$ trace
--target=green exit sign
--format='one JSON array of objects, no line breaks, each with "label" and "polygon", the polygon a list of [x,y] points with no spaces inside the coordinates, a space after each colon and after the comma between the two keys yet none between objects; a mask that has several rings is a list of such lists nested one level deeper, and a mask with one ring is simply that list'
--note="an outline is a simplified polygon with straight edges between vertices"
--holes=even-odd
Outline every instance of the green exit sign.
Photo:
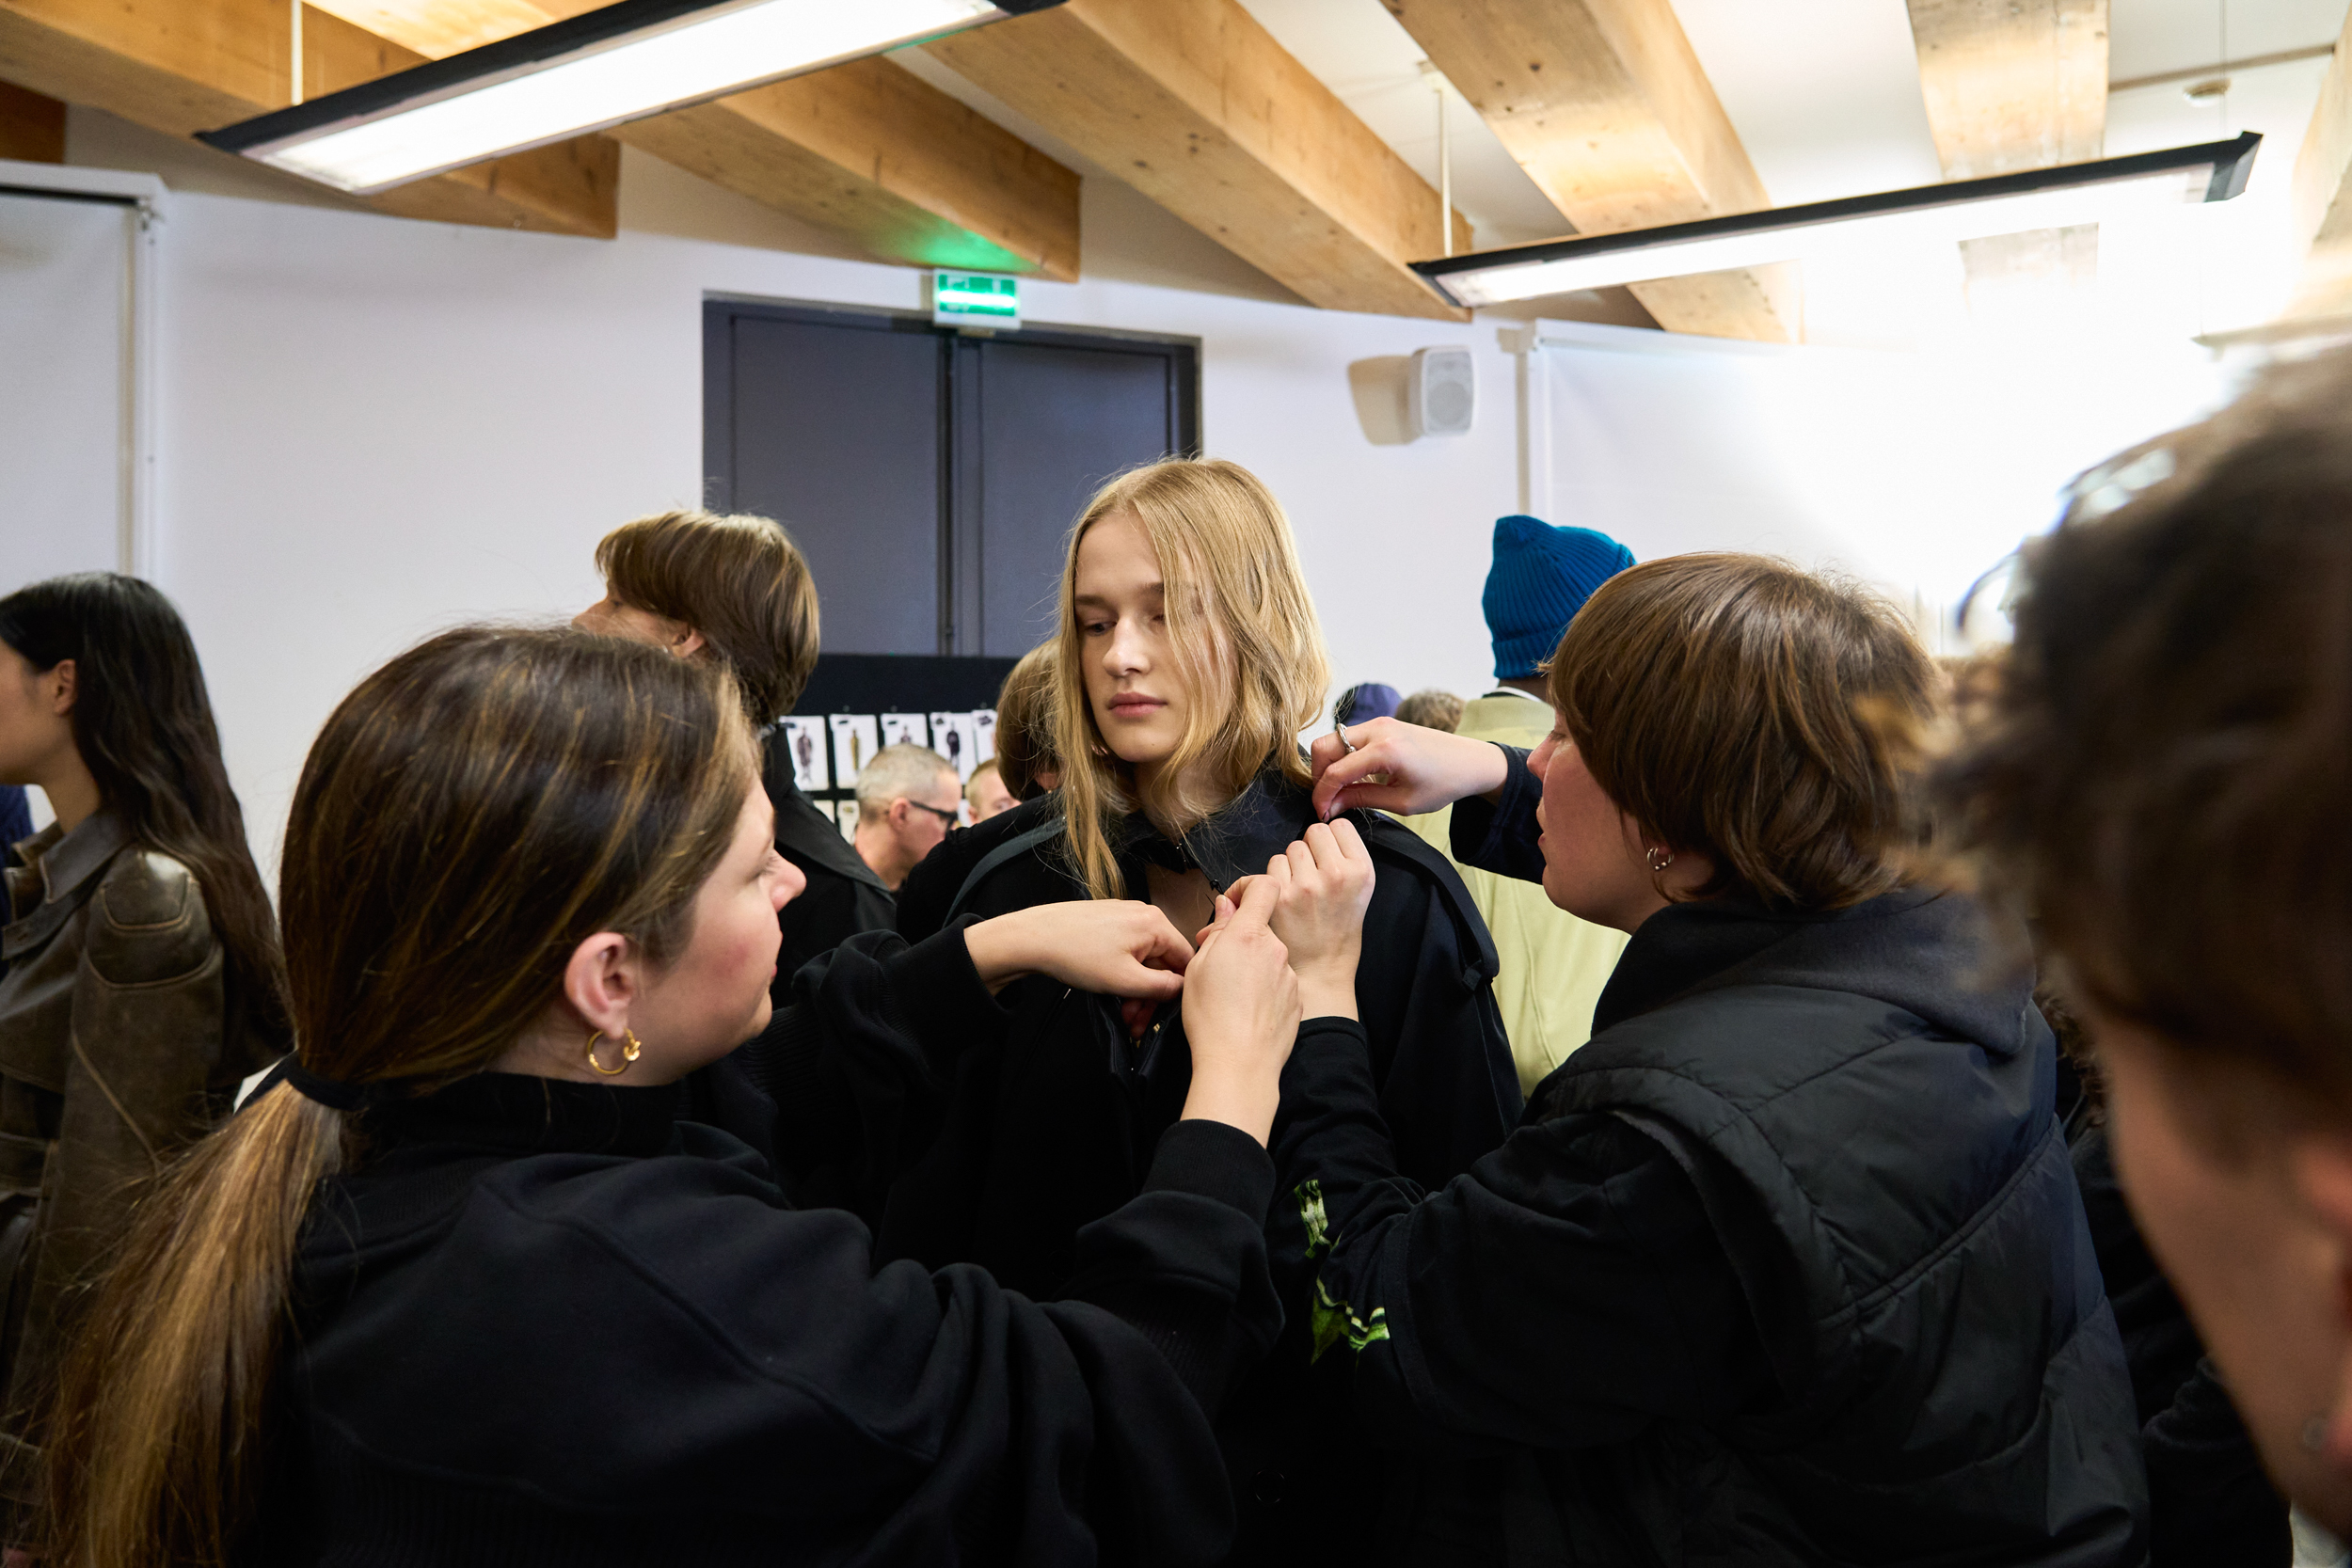
[{"label": "green exit sign", "polygon": [[934,272],[933,318],[935,325],[983,326],[1002,329],[1018,327],[1020,321],[1017,278],[1009,276],[940,270]]}]

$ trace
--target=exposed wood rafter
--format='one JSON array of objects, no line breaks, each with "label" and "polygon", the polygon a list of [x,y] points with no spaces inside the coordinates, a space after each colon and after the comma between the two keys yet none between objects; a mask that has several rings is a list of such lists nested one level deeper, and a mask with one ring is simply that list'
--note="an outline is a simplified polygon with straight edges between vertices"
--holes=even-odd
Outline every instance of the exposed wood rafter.
[{"label": "exposed wood rafter", "polygon": [[[160,131],[185,136],[286,105],[292,95],[289,9],[282,0],[0,0],[0,78],[66,102],[90,105]],[[619,147],[607,137],[589,136],[485,163],[367,198],[368,206],[405,216],[600,237],[614,234]],[[306,95],[333,90],[419,63],[421,55],[314,8],[306,8],[303,69]]]},{"label": "exposed wood rafter", "polygon": [[0,160],[62,164],[65,154],[66,105],[63,102],[0,80]]},{"label": "exposed wood rafter", "polygon": [[[1907,0],[1926,109],[1946,179],[1969,179],[2093,160],[2103,153],[2107,95],[2109,0]],[[1966,241],[1961,245],[1972,303],[2017,288],[2087,280],[2097,272],[2097,226],[2088,225]]]},{"label": "exposed wood rafter", "polygon": [[2296,247],[2302,258],[2302,274],[2287,314],[2300,318],[2352,313],[2352,17],[2347,17],[2295,165],[2290,195]]},{"label": "exposed wood rafter", "polygon": [[[1264,30],[1236,0],[1070,0],[1062,7],[967,31],[926,46],[926,53],[1057,135],[1085,150],[1138,190],[1312,303],[1327,308],[1455,320],[1464,318],[1409,271],[1406,263],[1440,255],[1445,249],[1437,193]],[[1469,247],[1469,225],[1454,214],[1455,249]]]},{"label": "exposed wood rafter", "polygon": [[[1029,274],[1073,281],[1079,271],[1079,177],[1057,163],[885,58],[868,58],[619,127],[612,135],[723,186],[835,234],[886,261]],[[430,57],[441,57],[593,8],[598,0],[323,0],[323,8]]]},{"label": "exposed wood rafter", "polygon": [[[1383,0],[1578,233],[1607,233],[1759,210],[1772,204],[1667,0]],[[1798,269],[1791,264],[1633,284],[1631,293],[1669,330],[1764,341],[1794,341],[1802,335]]]}]

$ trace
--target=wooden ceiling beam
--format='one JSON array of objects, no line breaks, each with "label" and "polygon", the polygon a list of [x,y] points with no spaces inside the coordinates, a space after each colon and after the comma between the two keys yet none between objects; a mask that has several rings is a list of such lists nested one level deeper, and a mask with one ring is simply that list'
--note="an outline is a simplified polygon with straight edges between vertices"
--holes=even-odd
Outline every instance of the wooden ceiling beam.
[{"label": "wooden ceiling beam", "polygon": [[2102,155],[2107,91],[2109,0],[1907,0],[1928,118],[1946,179],[1970,179],[2097,159]]},{"label": "wooden ceiling beam", "polygon": [[63,102],[0,80],[0,160],[58,164],[65,160],[66,105]]},{"label": "wooden ceiling beam", "polygon": [[[290,13],[282,0],[0,0],[0,78],[67,102],[87,104],[177,136],[225,126],[291,102]],[[608,238],[616,232],[618,146],[608,137],[587,136],[475,166],[360,200],[378,211],[434,220]],[[306,7],[303,68],[306,96],[339,89],[420,62],[422,55],[312,7]]]},{"label": "wooden ceiling beam", "polygon": [[[1928,119],[1946,180],[1971,179],[2098,159],[2103,153],[2107,94],[2109,0],[1907,0]],[[2085,225],[1965,241],[1961,246],[1972,305],[2014,289],[2086,281],[2096,275],[2097,226]]]},{"label": "wooden ceiling beam", "polygon": [[[961,33],[924,46],[930,56],[1090,156],[1148,197],[1313,304],[1326,308],[1449,320],[1467,319],[1407,269],[1409,263],[1445,251],[1438,195],[1234,0],[1070,0],[1061,7]],[[1470,226],[1454,213],[1454,249],[1469,248]]]},{"label": "wooden ceiling beam", "polygon": [[[1772,204],[1668,0],[1383,0],[1387,6],[1579,234],[1610,233],[1760,210]],[[1662,279],[1631,285],[1633,294],[1668,330],[1772,341],[1794,341],[1802,336],[1801,283],[1794,264]]]},{"label": "wooden ceiling beam", "polygon": [[[891,61],[874,56],[617,127],[612,136],[850,242],[885,261],[1017,273],[1073,282],[1080,267],[1079,176]],[[447,55],[591,9],[605,0],[317,0],[326,8],[433,58]]]},{"label": "wooden ceiling beam", "polygon": [[2296,246],[2301,258],[2301,271],[2294,296],[2285,313],[2291,319],[2352,314],[2352,16],[2347,16],[2293,169],[2290,199]]}]

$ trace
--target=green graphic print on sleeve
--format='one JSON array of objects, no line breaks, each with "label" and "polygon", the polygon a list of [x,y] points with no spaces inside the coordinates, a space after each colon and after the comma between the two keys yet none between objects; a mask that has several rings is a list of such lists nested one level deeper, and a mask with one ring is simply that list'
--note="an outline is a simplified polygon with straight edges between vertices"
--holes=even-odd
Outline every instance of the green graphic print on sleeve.
[{"label": "green graphic print on sleeve", "polygon": [[[1353,1352],[1360,1354],[1369,1344],[1389,1338],[1384,1308],[1375,1308],[1368,1318],[1359,1318],[1346,1303],[1334,1299],[1319,1279],[1315,1285],[1311,1322],[1313,1341],[1311,1359],[1317,1362],[1329,1348],[1344,1338]],[[1328,1255],[1332,1242],[1319,1181],[1309,1180],[1294,1190],[1307,1242],[1305,1254],[1311,1262]]]},{"label": "green graphic print on sleeve", "polygon": [[1307,1239],[1306,1257],[1311,1261],[1317,1260],[1328,1253],[1330,1242],[1320,1182],[1310,1179],[1294,1190]]}]

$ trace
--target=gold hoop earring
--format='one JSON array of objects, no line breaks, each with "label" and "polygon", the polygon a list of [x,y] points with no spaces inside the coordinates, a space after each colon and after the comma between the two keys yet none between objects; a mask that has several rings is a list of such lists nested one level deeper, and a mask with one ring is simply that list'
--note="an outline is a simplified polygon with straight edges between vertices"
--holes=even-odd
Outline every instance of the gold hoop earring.
[{"label": "gold hoop earring", "polygon": [[1672,865],[1676,857],[1671,849],[1660,847],[1650,847],[1645,851],[1645,862],[1649,870],[1654,874],[1661,874]]},{"label": "gold hoop earring", "polygon": [[589,1037],[586,1052],[587,1064],[598,1074],[610,1077],[621,1075],[641,1057],[642,1044],[632,1032],[625,1029],[621,1065],[609,1069],[603,1067],[596,1058],[596,1047],[604,1036],[602,1031],[594,1031]]}]

